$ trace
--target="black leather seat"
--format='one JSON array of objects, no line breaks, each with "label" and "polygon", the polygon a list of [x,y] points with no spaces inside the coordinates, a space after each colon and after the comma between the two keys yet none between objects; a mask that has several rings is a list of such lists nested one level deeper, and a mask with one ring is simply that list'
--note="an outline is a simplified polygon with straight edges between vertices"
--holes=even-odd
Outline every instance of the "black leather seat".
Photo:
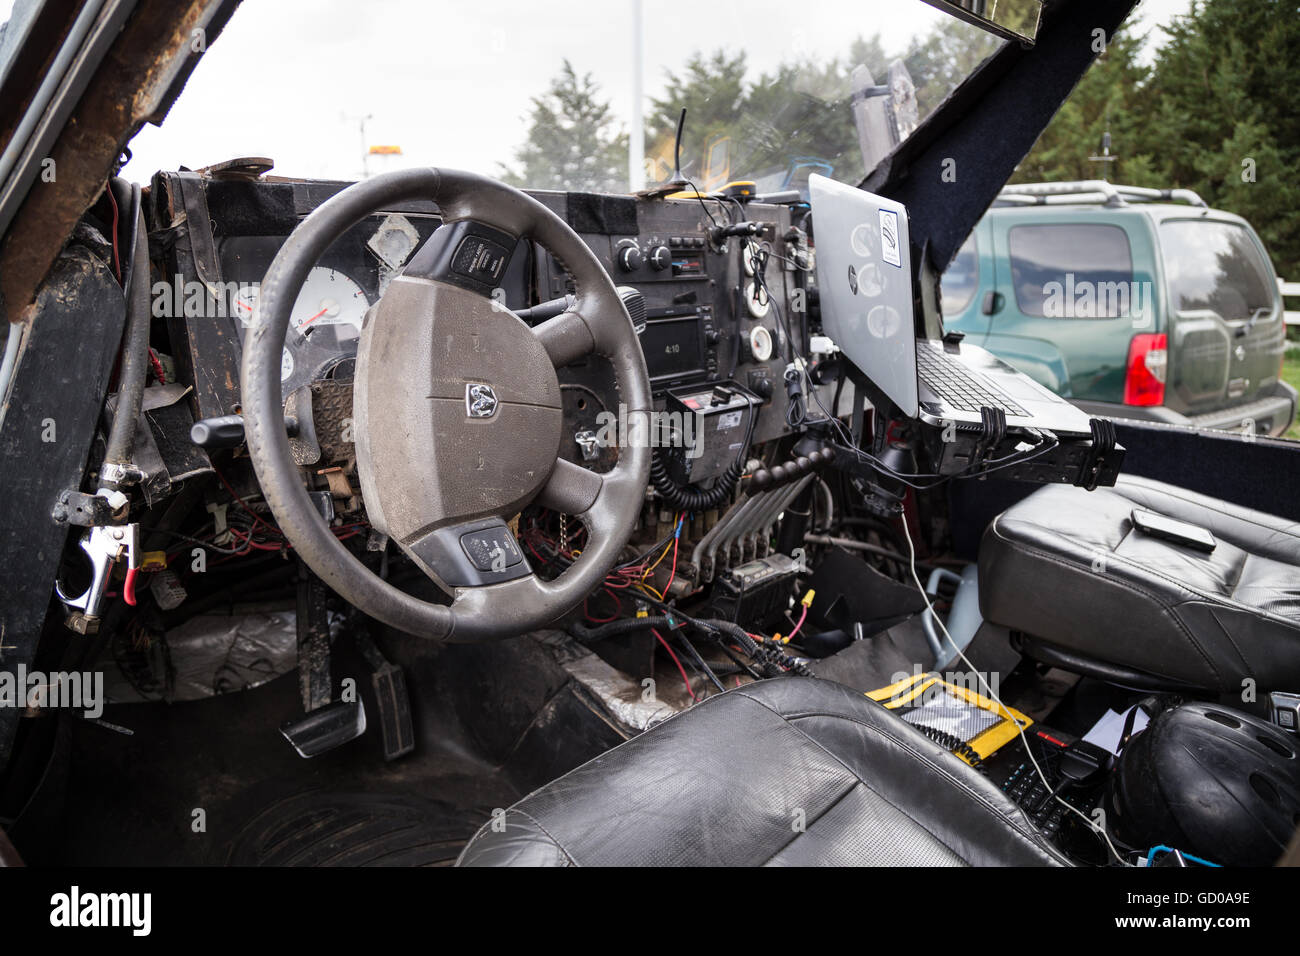
[{"label": "black leather seat", "polygon": [[463,850],[458,865],[998,865],[1058,865],[1063,862],[1013,803],[980,774],[879,705],[845,686],[820,680],[790,677],[757,683],[714,697],[604,754],[529,795],[506,812],[499,828],[487,823]]},{"label": "black leather seat", "polygon": [[[1083,662],[1094,661],[1152,678],[1151,687],[1166,681],[1223,694],[1240,695],[1246,677],[1255,680],[1257,691],[1300,689],[1300,525],[1146,478],[1121,478],[1115,487],[1088,492],[1075,487],[1049,486],[1037,491],[996,518],[985,532],[979,555],[980,604],[984,619],[1031,636],[1047,648]],[[1135,506],[1209,529],[1218,541],[1215,551],[1207,554],[1136,531],[1129,516]]]}]

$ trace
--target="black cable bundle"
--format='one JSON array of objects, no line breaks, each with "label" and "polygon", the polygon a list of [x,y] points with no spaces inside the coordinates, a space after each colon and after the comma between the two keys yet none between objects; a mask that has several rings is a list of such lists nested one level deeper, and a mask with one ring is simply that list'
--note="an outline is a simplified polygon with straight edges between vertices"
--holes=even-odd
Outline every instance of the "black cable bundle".
[{"label": "black cable bundle", "polygon": [[934,727],[922,724],[913,724],[914,727],[927,737],[957,755],[964,758],[973,768],[982,773],[987,773],[987,769],[978,753],[967,743],[956,736]]},{"label": "black cable bundle", "polygon": [[750,658],[760,665],[767,677],[781,676],[786,673],[792,673],[806,677],[816,676],[802,663],[772,645],[761,645],[754,641],[742,627],[731,622],[719,619],[704,619],[698,623],[722,632],[733,638]]},{"label": "black cable bundle", "polygon": [[671,510],[698,513],[716,508],[728,499],[744,472],[745,463],[755,429],[758,412],[751,398],[748,406],[749,420],[745,439],[735,461],[715,482],[707,491],[690,486],[681,488],[669,475],[659,448],[653,450],[650,474],[651,482],[657,492]]},{"label": "black cable bundle", "polygon": [[744,471],[744,456],[748,448],[747,441],[740,457],[715,482],[712,488],[705,490],[678,486],[669,475],[658,448],[653,453],[650,474],[652,484],[669,509],[674,511],[701,512],[716,508],[728,498]]}]

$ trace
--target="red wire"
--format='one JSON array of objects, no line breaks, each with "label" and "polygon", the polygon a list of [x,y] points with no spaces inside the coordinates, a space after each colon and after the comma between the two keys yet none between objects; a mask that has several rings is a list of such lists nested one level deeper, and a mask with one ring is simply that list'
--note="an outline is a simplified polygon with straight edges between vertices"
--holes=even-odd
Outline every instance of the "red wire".
[{"label": "red wire", "polygon": [[538,561],[544,563],[546,562],[533,546],[526,536],[523,540],[527,548]]},{"label": "red wire", "polygon": [[225,488],[231,495],[234,501],[245,511],[252,516],[256,525],[260,525],[272,531],[275,531],[244,502],[225,478],[214,466],[213,470],[220,481]]},{"label": "red wire", "polygon": [[806,618],[808,611],[808,607],[805,605],[802,610],[801,615],[793,630],[789,633],[787,640],[793,639],[800,629]]},{"label": "red wire", "polygon": [[163,368],[160,360],[154,350],[150,347],[149,352],[149,357],[152,369],[159,384],[164,386],[166,383]]},{"label": "red wire", "polygon": [[136,578],[138,573],[138,568],[129,568],[126,573],[122,594],[125,601],[128,605],[135,606],[137,603],[135,591]]},{"label": "red wire", "polygon": [[617,619],[617,613],[611,616],[605,617],[596,617],[591,615],[587,606],[588,599],[584,599],[584,615],[589,622],[600,624],[609,623]]},{"label": "red wire", "polygon": [[615,610],[612,616],[601,618],[592,616],[589,611],[588,606],[588,602],[589,598],[585,598],[583,604],[584,614],[590,622],[601,624],[608,623],[618,619],[622,611],[622,602],[615,593],[607,588],[603,588],[604,592],[609,595],[614,602],[615,606]]},{"label": "red wire", "polygon": [[693,690],[688,676],[678,657],[658,631],[652,628],[651,632],[658,640],[667,652],[679,671],[685,684],[687,690],[693,701],[698,702],[698,698]]},{"label": "red wire", "polygon": [[668,580],[661,593],[666,601],[668,599],[669,589],[675,577],[675,571],[678,555],[678,547],[679,537],[674,536],[672,564]]},{"label": "red wire", "polygon": [[232,535],[240,539],[246,545],[245,550],[252,549],[263,551],[272,551],[277,552],[284,548],[292,550],[292,546],[286,543],[276,544],[254,541],[251,534],[245,534],[232,527],[229,529]]}]

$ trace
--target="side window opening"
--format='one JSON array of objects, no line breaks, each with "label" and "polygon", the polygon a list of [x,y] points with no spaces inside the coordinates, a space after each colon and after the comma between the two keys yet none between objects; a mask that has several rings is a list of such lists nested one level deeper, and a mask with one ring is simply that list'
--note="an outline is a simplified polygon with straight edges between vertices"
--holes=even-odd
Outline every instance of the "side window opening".
[{"label": "side window opening", "polygon": [[1122,226],[1080,223],[1012,226],[1008,234],[1009,263],[1016,302],[1021,313],[1028,316],[1054,318],[1114,318],[1128,316],[1135,307],[1132,256],[1128,236]]},{"label": "side window opening", "polygon": [[941,278],[941,291],[942,311],[945,316],[957,315],[967,308],[975,295],[979,285],[979,261],[976,237],[973,231],[960,248],[955,257]]}]

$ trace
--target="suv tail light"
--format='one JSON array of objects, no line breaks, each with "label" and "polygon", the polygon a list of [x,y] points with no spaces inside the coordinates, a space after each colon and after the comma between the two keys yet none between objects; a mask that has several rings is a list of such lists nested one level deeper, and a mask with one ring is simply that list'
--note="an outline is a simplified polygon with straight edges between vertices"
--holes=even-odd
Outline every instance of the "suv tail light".
[{"label": "suv tail light", "polygon": [[1134,336],[1130,344],[1127,361],[1123,403],[1132,406],[1155,406],[1163,404],[1168,358],[1166,333],[1147,333]]}]

